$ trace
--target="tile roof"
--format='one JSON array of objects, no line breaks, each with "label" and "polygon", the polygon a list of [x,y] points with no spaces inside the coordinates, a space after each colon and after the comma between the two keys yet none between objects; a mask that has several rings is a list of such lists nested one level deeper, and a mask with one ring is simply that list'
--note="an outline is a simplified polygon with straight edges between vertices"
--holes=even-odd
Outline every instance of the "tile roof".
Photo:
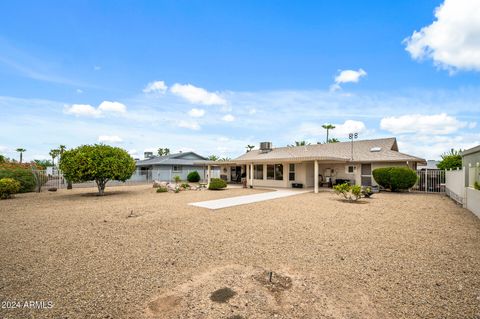
[{"label": "tile roof", "polygon": [[[232,161],[237,163],[260,162],[269,162],[273,160],[295,161],[310,160],[351,161],[351,142],[338,142],[340,143],[319,144],[290,147],[291,146],[275,148],[268,152],[263,152],[259,150],[254,150],[244,154]],[[396,138],[382,138],[384,139],[360,140],[353,142],[353,161],[358,162],[393,162],[400,161],[425,162],[424,159],[398,152]],[[371,148],[380,148],[379,151],[372,152]]]}]

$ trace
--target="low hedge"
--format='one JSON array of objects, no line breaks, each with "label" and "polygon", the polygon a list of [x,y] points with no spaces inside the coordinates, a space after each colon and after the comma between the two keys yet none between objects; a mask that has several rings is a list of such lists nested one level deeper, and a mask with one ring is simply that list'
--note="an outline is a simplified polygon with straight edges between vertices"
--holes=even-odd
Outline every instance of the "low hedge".
[{"label": "low hedge", "polygon": [[0,169],[0,179],[5,178],[11,178],[17,180],[20,184],[20,188],[19,193],[31,192],[35,190],[36,182],[35,178],[32,172],[27,169],[15,168],[13,169]]},{"label": "low hedge", "polygon": [[6,199],[11,198],[13,194],[15,194],[19,192],[21,186],[19,182],[17,180],[10,178],[1,178],[0,181],[0,199]]},{"label": "low hedge", "polygon": [[210,181],[208,188],[210,190],[219,190],[227,187],[227,186],[226,182],[222,179],[218,178],[212,178]]},{"label": "low hedge", "polygon": [[376,182],[385,189],[389,189],[393,192],[404,190],[408,190],[416,184],[418,177],[415,171],[409,168],[405,167],[386,167],[384,168],[380,168],[373,170],[372,174]]},{"label": "low hedge", "polygon": [[200,181],[200,175],[197,171],[194,171],[190,172],[187,176],[188,183],[189,182],[195,183]]}]

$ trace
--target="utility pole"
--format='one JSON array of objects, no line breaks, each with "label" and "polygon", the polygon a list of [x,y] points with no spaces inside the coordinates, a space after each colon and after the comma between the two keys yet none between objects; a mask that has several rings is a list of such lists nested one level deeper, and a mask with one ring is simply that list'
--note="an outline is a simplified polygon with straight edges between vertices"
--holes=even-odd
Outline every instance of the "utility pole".
[{"label": "utility pole", "polygon": [[354,140],[358,138],[358,133],[349,133],[349,138],[351,141],[351,159],[353,162],[353,145]]}]

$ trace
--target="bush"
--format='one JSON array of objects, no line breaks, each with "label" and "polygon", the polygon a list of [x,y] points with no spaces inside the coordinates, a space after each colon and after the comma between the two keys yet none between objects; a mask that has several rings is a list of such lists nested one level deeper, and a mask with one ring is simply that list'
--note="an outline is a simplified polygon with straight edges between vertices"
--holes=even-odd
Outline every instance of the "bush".
[{"label": "bush", "polygon": [[197,171],[194,171],[190,172],[187,176],[188,183],[189,182],[195,183],[200,181],[200,176],[198,172]]},{"label": "bush", "polygon": [[184,189],[189,189],[192,187],[187,183],[182,183],[180,187]]},{"label": "bush", "polygon": [[174,180],[177,185],[181,180],[180,176],[176,175],[175,177],[174,175]]},{"label": "bush", "polygon": [[372,191],[371,187],[366,187],[362,189],[362,195],[367,198],[369,198],[373,195],[373,191]]},{"label": "bush", "polygon": [[362,197],[362,190],[360,186],[356,185],[351,186],[347,183],[342,183],[344,184],[339,184],[334,186],[333,188],[336,194],[340,196],[342,196],[347,200],[351,202],[356,201]]},{"label": "bush", "polygon": [[167,187],[163,186],[161,186],[157,188],[156,192],[159,193],[168,192],[168,191]]},{"label": "bush", "polygon": [[476,181],[475,180],[474,187],[476,190],[480,190],[480,183]]},{"label": "bush", "polygon": [[0,180],[0,199],[6,199],[11,198],[13,194],[18,193],[21,187],[21,183],[16,180],[11,178],[3,178],[1,179]]},{"label": "bush", "polygon": [[225,181],[219,178],[212,178],[210,181],[208,188],[210,190],[219,190],[227,187],[227,185]]},{"label": "bush", "polygon": [[373,170],[372,174],[376,182],[381,186],[394,192],[403,190],[407,190],[414,186],[418,178],[416,172],[406,167],[387,167],[385,168],[380,168]]},{"label": "bush", "polygon": [[34,174],[29,169],[15,168],[5,168],[0,170],[0,179],[5,178],[10,178],[14,179],[20,183],[20,188],[18,192],[20,193],[31,192],[35,190],[36,183]]}]

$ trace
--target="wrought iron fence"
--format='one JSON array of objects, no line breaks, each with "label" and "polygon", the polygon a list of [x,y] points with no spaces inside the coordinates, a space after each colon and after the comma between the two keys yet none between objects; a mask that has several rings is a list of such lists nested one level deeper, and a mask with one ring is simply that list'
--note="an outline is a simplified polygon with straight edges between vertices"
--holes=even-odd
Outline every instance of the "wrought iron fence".
[{"label": "wrought iron fence", "polygon": [[420,169],[416,171],[419,178],[417,184],[411,190],[422,192],[431,193],[445,193],[445,182],[446,184],[445,175],[445,171],[438,169]]}]

